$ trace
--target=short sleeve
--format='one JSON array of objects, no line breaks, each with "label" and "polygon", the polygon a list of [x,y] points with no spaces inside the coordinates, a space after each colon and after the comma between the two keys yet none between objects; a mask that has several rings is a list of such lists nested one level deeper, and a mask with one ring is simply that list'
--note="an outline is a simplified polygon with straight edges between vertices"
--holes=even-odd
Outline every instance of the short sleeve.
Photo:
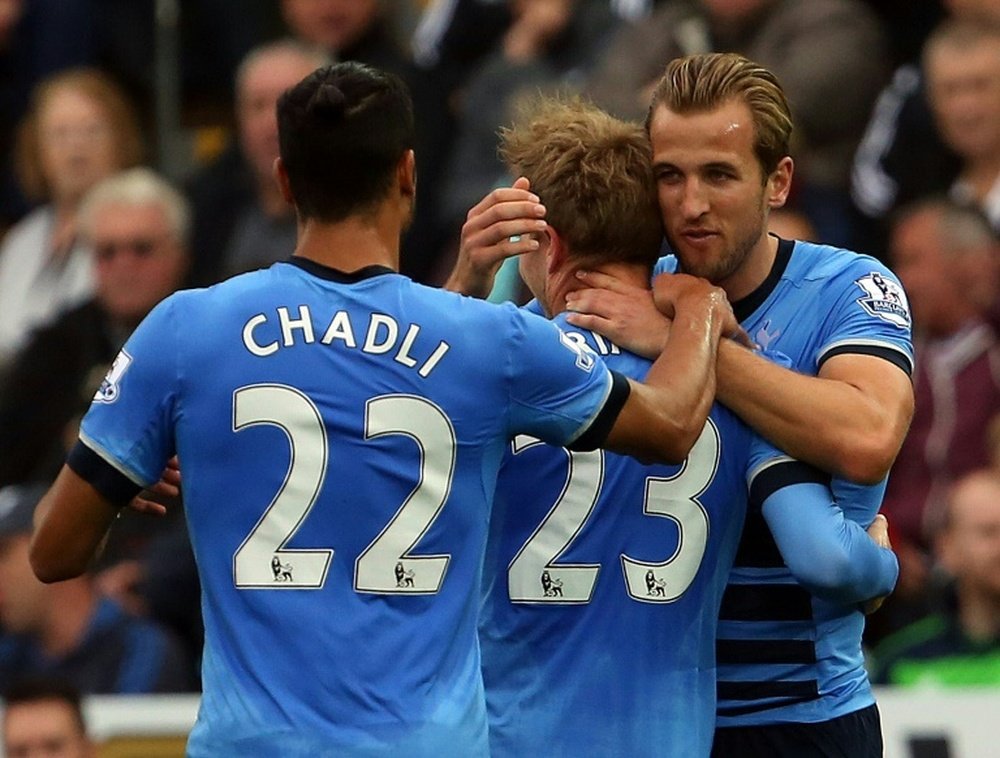
[{"label": "short sleeve", "polygon": [[598,420],[612,396],[614,382],[611,373],[600,358],[587,346],[571,339],[554,324],[538,316],[518,310],[512,317],[510,338],[504,342],[507,349],[505,359],[509,378],[510,434],[529,434],[559,446],[569,445],[588,431]]},{"label": "short sleeve", "polygon": [[830,286],[837,289],[828,293],[833,304],[830,310],[825,339],[816,356],[817,368],[831,358],[843,354],[865,354],[880,357],[896,365],[908,375],[913,375],[913,356],[910,311],[906,295],[896,276],[878,261],[867,256],[857,256],[850,266],[830,281]]},{"label": "short sleeve", "polygon": [[117,356],[99,388],[81,425],[80,440],[89,449],[135,484],[147,486],[158,480],[165,463],[175,452],[173,420],[178,387],[177,376],[178,349],[174,313],[176,301],[170,298],[157,306],[138,327]]}]

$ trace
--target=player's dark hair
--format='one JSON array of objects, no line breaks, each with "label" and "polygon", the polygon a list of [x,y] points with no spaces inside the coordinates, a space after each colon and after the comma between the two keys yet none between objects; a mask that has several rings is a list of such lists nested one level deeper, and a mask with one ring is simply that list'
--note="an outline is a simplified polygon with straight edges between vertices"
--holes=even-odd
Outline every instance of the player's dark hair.
[{"label": "player's dark hair", "polygon": [[300,217],[332,223],[373,208],[386,197],[392,185],[395,169],[405,152],[415,146],[412,102],[405,85],[397,76],[354,62],[344,62],[320,68],[282,95],[277,106],[280,152]]},{"label": "player's dark hair", "polygon": [[6,687],[0,696],[5,707],[51,701],[57,701],[68,705],[72,711],[81,733],[86,734],[86,726],[83,714],[81,692],[73,685],[64,679],[38,676],[34,676],[19,679]]}]

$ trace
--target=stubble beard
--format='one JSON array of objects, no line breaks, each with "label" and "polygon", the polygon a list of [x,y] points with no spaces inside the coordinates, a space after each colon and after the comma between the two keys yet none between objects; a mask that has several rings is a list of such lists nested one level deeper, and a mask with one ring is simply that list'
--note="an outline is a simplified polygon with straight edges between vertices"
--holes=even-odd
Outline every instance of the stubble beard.
[{"label": "stubble beard", "polygon": [[763,198],[761,198],[755,222],[738,230],[739,235],[734,244],[730,246],[725,246],[719,257],[700,260],[687,256],[668,234],[667,239],[679,262],[684,273],[703,278],[715,285],[723,284],[738,272],[748,258],[765,231],[765,218],[763,208]]}]

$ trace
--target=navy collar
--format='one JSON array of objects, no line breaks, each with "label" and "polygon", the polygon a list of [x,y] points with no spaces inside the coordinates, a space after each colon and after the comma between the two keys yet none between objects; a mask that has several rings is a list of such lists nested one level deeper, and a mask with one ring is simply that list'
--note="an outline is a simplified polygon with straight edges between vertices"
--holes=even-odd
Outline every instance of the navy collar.
[{"label": "navy collar", "polygon": [[778,238],[778,246],[775,260],[767,277],[758,287],[746,296],[731,304],[737,321],[741,323],[751,316],[764,302],[776,287],[788,266],[794,247],[794,241]]},{"label": "navy collar", "polygon": [[390,268],[382,265],[369,265],[351,272],[345,272],[322,264],[310,259],[295,255],[283,262],[293,265],[316,277],[340,283],[355,283],[382,275],[399,273]]}]

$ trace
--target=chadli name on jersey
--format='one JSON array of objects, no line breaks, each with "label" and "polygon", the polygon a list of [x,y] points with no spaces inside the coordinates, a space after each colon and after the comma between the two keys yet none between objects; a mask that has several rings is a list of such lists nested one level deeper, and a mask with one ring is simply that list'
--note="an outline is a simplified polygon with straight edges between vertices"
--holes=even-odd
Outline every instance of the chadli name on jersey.
[{"label": "chadli name on jersey", "polygon": [[[363,342],[359,345],[349,311],[339,309],[326,324],[318,344],[329,345],[336,341],[349,348],[359,349],[365,353],[379,355],[392,353],[395,361],[409,368],[416,368],[419,376],[427,378],[451,347],[447,342],[441,341],[428,353],[416,345],[422,328],[417,324],[406,325],[405,334],[399,323],[389,315],[371,312],[364,327]],[[292,316],[288,307],[281,306],[276,309],[277,323],[280,328],[280,340],[273,327],[274,319],[260,312],[246,321],[242,330],[243,344],[250,353],[260,358],[275,354],[280,348],[293,347],[298,344],[316,344],[316,328],[308,305],[299,305],[297,318]]]}]

